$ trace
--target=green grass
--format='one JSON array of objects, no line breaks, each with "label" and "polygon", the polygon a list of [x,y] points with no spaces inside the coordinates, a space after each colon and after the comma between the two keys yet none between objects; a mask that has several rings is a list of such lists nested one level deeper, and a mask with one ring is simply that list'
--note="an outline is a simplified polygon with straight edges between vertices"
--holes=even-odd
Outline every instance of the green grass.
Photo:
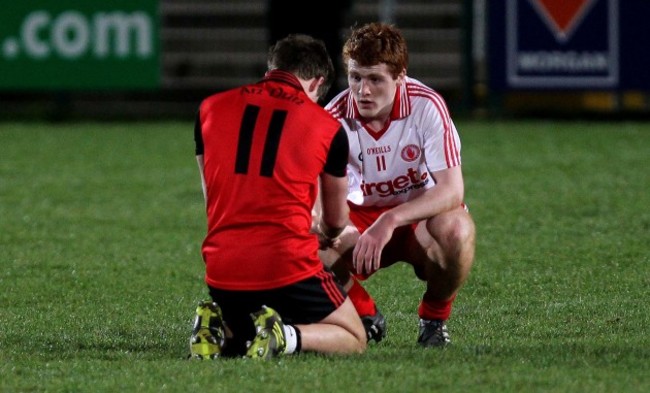
[{"label": "green grass", "polygon": [[389,320],[389,337],[360,357],[326,357],[309,354],[260,363],[240,359],[201,363],[186,361],[190,325],[196,301],[206,297],[199,246],[206,226],[190,123],[82,123],[76,124],[0,123],[0,392],[178,392],[201,391],[224,392],[262,391],[269,392],[645,392],[650,391],[650,267],[650,124],[542,121],[491,122],[457,121],[463,144],[466,198],[478,227],[476,260],[470,278],[458,296],[449,326],[454,345],[444,351],[417,348],[417,305],[424,288],[404,263],[379,272],[366,283]]}]

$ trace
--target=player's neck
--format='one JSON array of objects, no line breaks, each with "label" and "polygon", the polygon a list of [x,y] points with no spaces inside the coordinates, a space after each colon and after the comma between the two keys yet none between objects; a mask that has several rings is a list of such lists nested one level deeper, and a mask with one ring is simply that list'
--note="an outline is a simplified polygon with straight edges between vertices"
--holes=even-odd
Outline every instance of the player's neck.
[{"label": "player's neck", "polygon": [[389,115],[381,115],[383,116],[376,117],[369,119],[363,119],[366,127],[378,132],[384,129],[387,125],[389,121],[390,117]]}]

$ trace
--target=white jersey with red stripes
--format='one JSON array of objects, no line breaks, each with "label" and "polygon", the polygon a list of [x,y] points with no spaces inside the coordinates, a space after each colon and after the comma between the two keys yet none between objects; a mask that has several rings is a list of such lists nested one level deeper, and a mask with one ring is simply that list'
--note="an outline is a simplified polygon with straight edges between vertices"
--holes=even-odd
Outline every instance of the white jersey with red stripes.
[{"label": "white jersey with red stripes", "polygon": [[325,108],[341,122],[346,130],[350,146],[348,169],[349,182],[348,201],[360,206],[395,206],[415,198],[436,184],[430,173],[461,165],[459,136],[444,100],[437,92],[415,79],[406,76],[405,84],[399,85],[390,119],[384,129],[376,132],[365,127],[349,89],[340,93]]}]

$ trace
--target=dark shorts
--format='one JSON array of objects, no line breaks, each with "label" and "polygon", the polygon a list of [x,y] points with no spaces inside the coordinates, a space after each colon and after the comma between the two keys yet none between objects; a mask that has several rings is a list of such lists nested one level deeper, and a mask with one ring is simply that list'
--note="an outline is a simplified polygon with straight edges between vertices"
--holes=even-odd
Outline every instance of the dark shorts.
[{"label": "dark shorts", "polygon": [[224,321],[235,337],[228,341],[226,355],[242,355],[245,351],[246,341],[252,340],[256,334],[250,314],[260,310],[265,305],[277,311],[285,324],[309,324],[318,322],[325,318],[339,307],[344,301],[347,295],[343,288],[338,284],[330,271],[324,270],[314,276],[291,285],[275,289],[256,291],[238,291],[218,289],[208,286],[211,298],[219,305],[222,311]]}]

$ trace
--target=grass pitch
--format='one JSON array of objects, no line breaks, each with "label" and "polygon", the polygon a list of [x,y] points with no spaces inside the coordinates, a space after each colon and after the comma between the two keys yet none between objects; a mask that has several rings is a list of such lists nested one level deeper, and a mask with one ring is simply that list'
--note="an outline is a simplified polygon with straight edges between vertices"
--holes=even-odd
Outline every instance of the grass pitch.
[{"label": "grass pitch", "polygon": [[194,157],[192,123],[78,123],[72,124],[0,123],[0,392],[70,392],[159,391],[372,392],[650,392],[650,297],[650,124],[635,122],[575,122],[541,121],[493,122],[457,121],[461,137],[467,201],[478,229],[476,261],[470,277],[458,296],[449,326],[454,346],[441,351],[417,347],[417,305],[424,288],[404,263],[379,272],[365,283],[388,318],[388,337],[361,357],[329,357],[307,354],[259,363],[244,359],[209,362],[187,362],[190,326],[196,302],[206,297],[200,249],[205,227],[200,181]]}]

